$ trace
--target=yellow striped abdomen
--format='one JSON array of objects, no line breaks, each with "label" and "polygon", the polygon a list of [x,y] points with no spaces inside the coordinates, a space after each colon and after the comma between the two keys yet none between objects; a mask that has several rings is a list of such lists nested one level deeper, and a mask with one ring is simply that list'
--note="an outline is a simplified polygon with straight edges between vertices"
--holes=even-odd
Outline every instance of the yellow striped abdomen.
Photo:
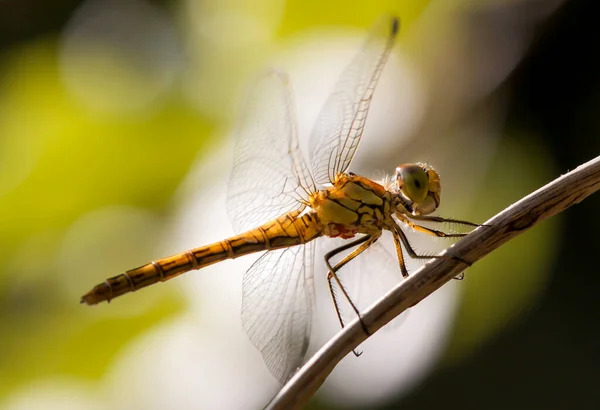
[{"label": "yellow striped abdomen", "polygon": [[191,270],[199,269],[224,260],[262,251],[287,247],[302,244],[321,236],[321,228],[311,213],[299,217],[299,211],[294,211],[283,215],[257,228],[233,237],[205,246],[189,250],[179,254],[157,260],[114,277],[108,279],[103,283],[96,286],[82,297],[81,303],[94,304],[104,301],[109,301],[120,295],[131,292],[161,281],[165,281]]}]

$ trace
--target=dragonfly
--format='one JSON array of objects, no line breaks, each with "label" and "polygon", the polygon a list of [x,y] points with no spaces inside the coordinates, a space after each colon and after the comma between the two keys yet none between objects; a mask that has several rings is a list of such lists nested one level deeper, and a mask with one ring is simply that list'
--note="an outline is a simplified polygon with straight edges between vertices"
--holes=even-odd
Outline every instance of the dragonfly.
[{"label": "dragonfly", "polygon": [[346,324],[340,299],[344,298],[359,320],[360,312],[341,280],[341,269],[376,244],[384,232],[391,232],[402,277],[409,277],[404,252],[411,258],[425,260],[440,256],[418,254],[405,233],[407,229],[442,238],[460,238],[466,233],[448,233],[428,227],[427,223],[449,223],[477,227],[475,223],[431,215],[440,205],[441,184],[439,175],[432,166],[423,163],[403,164],[396,168],[394,175],[379,183],[348,171],[361,140],[374,91],[394,44],[399,28],[399,19],[391,17],[374,26],[360,51],[342,73],[319,115],[309,140],[309,163],[305,160],[300,148],[294,104],[287,76],[277,70],[262,76],[251,90],[240,118],[235,138],[234,163],[228,187],[227,211],[237,235],[221,241],[157,260],[108,279],[81,297],[81,302],[90,306],[122,295],[222,261],[265,251],[243,275],[242,323],[251,341],[262,354],[264,362],[276,379],[283,383],[301,366],[308,348],[315,295],[313,270],[316,238],[344,238],[344,243],[324,255],[327,282],[341,328]]}]

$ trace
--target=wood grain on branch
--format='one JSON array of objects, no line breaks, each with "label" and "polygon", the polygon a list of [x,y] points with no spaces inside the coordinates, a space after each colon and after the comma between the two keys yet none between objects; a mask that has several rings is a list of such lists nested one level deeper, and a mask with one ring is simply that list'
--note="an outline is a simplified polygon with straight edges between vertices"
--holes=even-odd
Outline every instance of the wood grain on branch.
[{"label": "wood grain on branch", "polygon": [[[453,258],[434,259],[412,274],[360,315],[371,335],[409,308],[421,301],[465,269],[506,242],[531,228],[539,222],[563,211],[600,189],[600,156],[574,169],[508,207],[444,252]],[[288,382],[269,404],[266,409],[290,409],[299,408],[311,398],[334,368],[344,357],[369,337],[356,319],[340,332],[319,350]]]}]

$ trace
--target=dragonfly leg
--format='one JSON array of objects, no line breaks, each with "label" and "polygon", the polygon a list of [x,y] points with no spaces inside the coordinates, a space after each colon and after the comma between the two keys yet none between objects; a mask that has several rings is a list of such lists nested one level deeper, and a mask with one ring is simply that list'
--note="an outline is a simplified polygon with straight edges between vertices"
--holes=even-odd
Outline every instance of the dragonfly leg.
[{"label": "dragonfly leg", "polygon": [[421,259],[425,260],[435,258],[445,258],[448,256],[434,255],[421,255],[416,253],[405,234],[399,226],[396,226],[393,232],[394,239],[397,244],[398,239],[404,246],[406,250],[410,257],[414,259]]},{"label": "dragonfly leg", "polygon": [[474,226],[472,227],[488,226],[486,225],[479,224],[468,221],[460,220],[449,218],[445,218],[437,216],[425,215],[411,215],[410,218],[415,220],[419,220],[440,223],[452,223],[461,225]]},{"label": "dragonfly leg", "polygon": [[394,231],[392,233],[397,254],[399,264],[401,272],[403,278],[407,278],[409,276],[408,271],[405,264],[402,248],[401,244],[401,240],[398,234]]},{"label": "dragonfly leg", "polygon": [[[411,215],[410,218],[412,219],[432,222],[441,223],[452,223],[476,227],[491,227],[488,225],[478,224],[467,221],[428,215]],[[401,218],[400,219],[415,230],[439,237],[462,237],[468,234],[447,234],[443,232],[427,228],[413,223],[405,217]],[[461,258],[454,257],[469,266],[473,264]],[[454,278],[461,281],[464,277],[464,273],[461,273]]]},{"label": "dragonfly leg", "polygon": [[[446,255],[420,255],[415,252],[413,248],[405,234],[399,226],[396,226],[393,232],[394,242],[395,240],[396,245],[401,266],[402,274],[408,276],[408,273],[406,272],[406,268],[402,269],[402,266],[404,263],[403,259],[400,259],[402,255],[401,247],[399,241],[404,245],[408,253],[412,258],[417,259],[430,259],[439,258],[437,259],[451,258],[456,259],[464,263],[469,266],[472,266],[472,264],[465,260],[459,257]],[[464,278],[464,274],[462,273],[458,275],[457,274],[456,279],[461,280]],[[467,234],[460,234],[461,236],[465,236]]]},{"label": "dragonfly leg", "polygon": [[[428,234],[434,236],[448,238],[463,237],[467,235],[467,233],[461,233],[451,234],[419,225],[412,222],[406,216],[402,215],[398,218],[416,231]],[[482,226],[470,222],[433,216],[419,215],[410,217],[413,219],[435,222],[441,222],[462,224],[472,226]],[[472,266],[472,264],[462,258],[456,257],[452,257],[470,266]],[[460,275],[455,278],[461,280],[465,275]],[[408,241],[402,231],[401,234],[405,239],[408,245]],[[430,256],[424,259],[435,257],[439,257],[440,256]],[[412,249],[407,246],[407,250]],[[409,254],[413,257],[419,257]],[[440,257],[444,258],[444,256]]]},{"label": "dragonfly leg", "polygon": [[[333,280],[337,284],[344,296],[347,300],[359,319],[365,333],[370,336],[370,333],[363,322],[358,309],[351,299],[341,282],[337,274],[340,269],[357,256],[363,252],[376,242],[380,235],[373,236],[366,235],[354,241],[328,252],[325,256],[325,262],[329,270],[327,278],[330,291],[340,326],[344,329],[345,325],[341,313],[340,307],[333,288]],[[359,247],[350,253],[334,266],[332,266],[330,260],[336,255],[355,246]],[[355,355],[359,356],[361,353],[354,351]]]},{"label": "dragonfly leg", "polygon": [[[429,228],[416,224],[408,219],[409,218],[403,215],[399,215],[398,218],[404,223],[409,226],[413,229],[419,232],[438,237],[450,238],[459,237],[463,237],[467,235],[466,233],[445,233],[445,232]],[[446,220],[443,222],[448,222],[452,220]]]}]

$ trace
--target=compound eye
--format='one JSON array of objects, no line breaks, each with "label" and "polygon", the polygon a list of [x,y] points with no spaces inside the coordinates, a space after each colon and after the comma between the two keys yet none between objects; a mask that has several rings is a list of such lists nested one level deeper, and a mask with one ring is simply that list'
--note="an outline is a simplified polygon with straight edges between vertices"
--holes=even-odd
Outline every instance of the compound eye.
[{"label": "compound eye", "polygon": [[425,170],[420,166],[416,164],[405,164],[397,167],[396,172],[398,187],[404,195],[415,203],[419,203],[425,200],[429,191],[429,179]]}]

